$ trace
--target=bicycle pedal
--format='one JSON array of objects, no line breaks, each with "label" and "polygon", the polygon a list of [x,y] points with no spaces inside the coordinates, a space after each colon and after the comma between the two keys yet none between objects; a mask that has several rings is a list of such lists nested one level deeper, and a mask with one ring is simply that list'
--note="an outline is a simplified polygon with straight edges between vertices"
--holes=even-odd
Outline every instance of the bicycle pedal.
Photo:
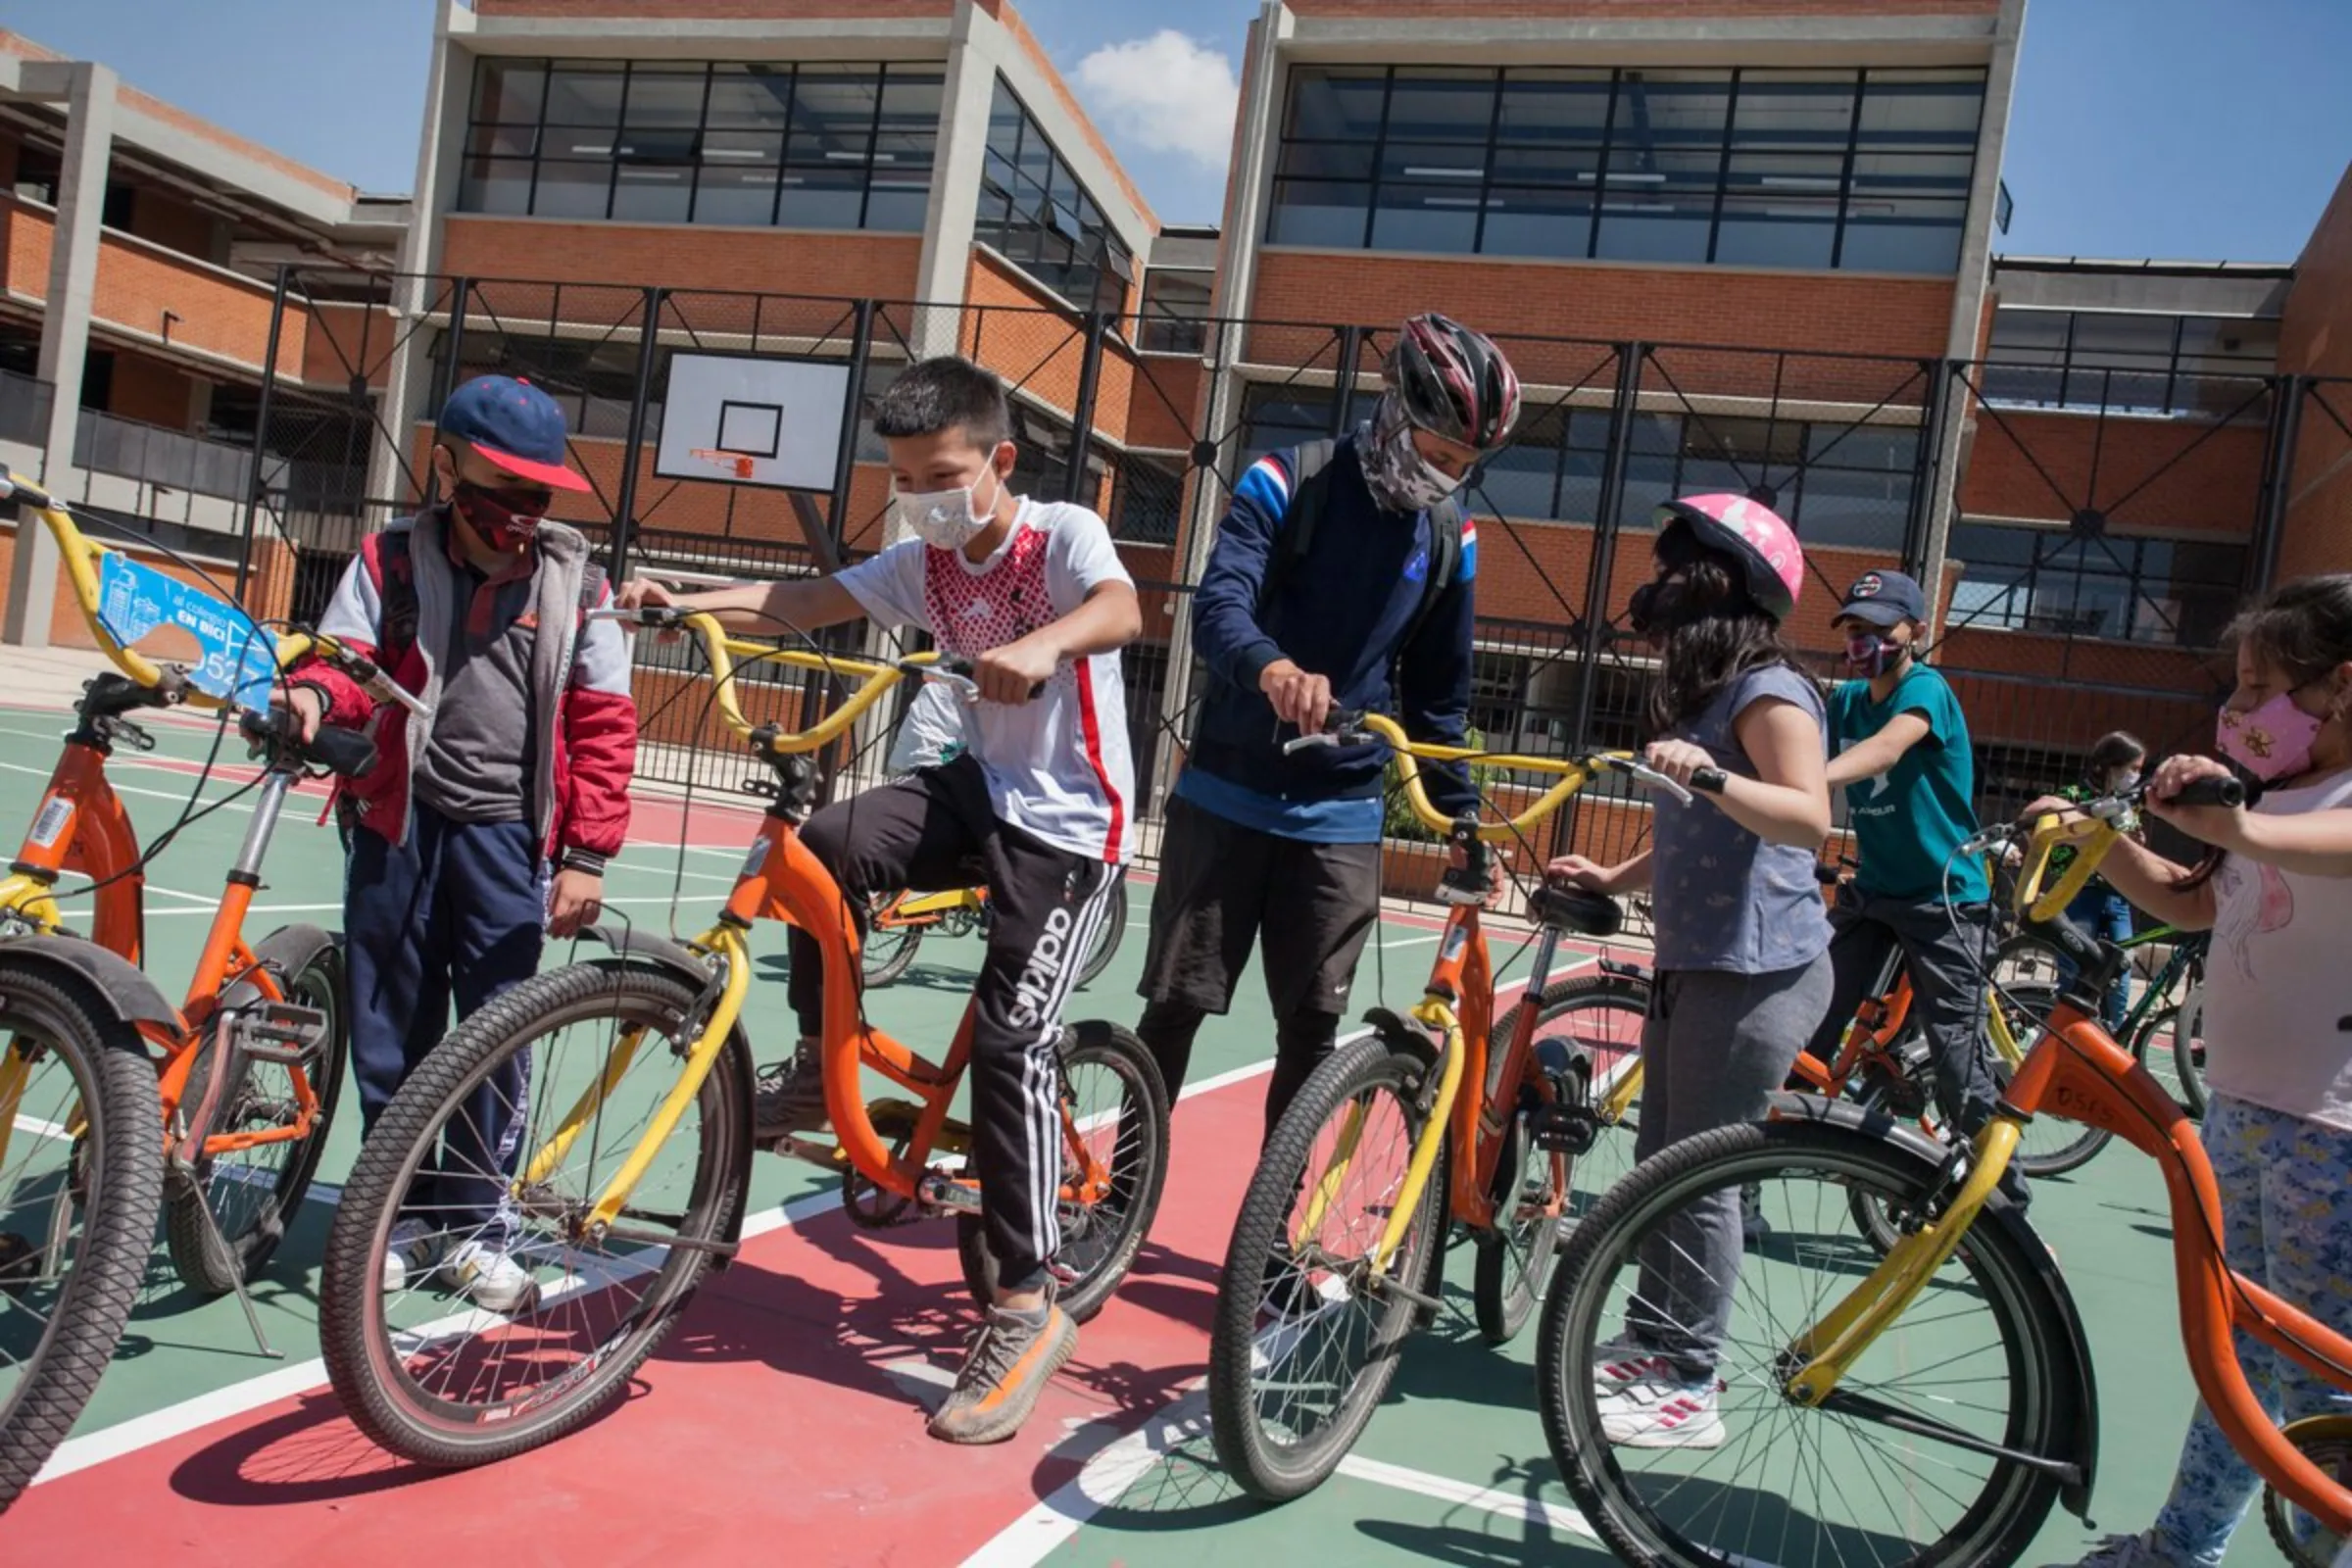
[{"label": "bicycle pedal", "polygon": [[1599,1125],[1591,1112],[1581,1107],[1552,1103],[1539,1107],[1531,1119],[1531,1128],[1537,1147],[1546,1152],[1578,1157],[1590,1152],[1597,1140]]},{"label": "bicycle pedal", "polygon": [[290,1066],[300,1065],[324,1040],[329,1022],[322,1010],[286,1003],[270,1002],[240,1011],[235,1027],[238,1048],[249,1059]]}]

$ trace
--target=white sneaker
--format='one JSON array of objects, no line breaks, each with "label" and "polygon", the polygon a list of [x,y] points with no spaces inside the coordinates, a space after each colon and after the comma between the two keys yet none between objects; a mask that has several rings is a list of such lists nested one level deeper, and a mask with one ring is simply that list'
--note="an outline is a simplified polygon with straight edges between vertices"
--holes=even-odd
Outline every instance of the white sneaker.
[{"label": "white sneaker", "polygon": [[1615,1446],[1638,1448],[1715,1448],[1725,1441],[1726,1432],[1718,1408],[1721,1380],[1710,1378],[1694,1382],[1676,1376],[1670,1368],[1665,1375],[1624,1379],[1597,1398],[1603,1437]]},{"label": "white sneaker", "polygon": [[477,1239],[462,1244],[442,1269],[452,1287],[483,1309],[505,1316],[535,1302],[539,1285],[533,1274],[507,1251]]},{"label": "white sneaker", "polygon": [[1669,1360],[1632,1338],[1619,1338],[1596,1347],[1593,1355],[1593,1381],[1596,1395],[1605,1397],[1624,1385],[1641,1380],[1672,1380],[1673,1374]]},{"label": "white sneaker", "polygon": [[2157,1544],[2152,1531],[2145,1534],[2110,1537],[2076,1564],[2074,1568],[2180,1568],[2173,1554]]},{"label": "white sneaker", "polygon": [[435,1269],[440,1249],[440,1239],[423,1220],[413,1218],[398,1219],[391,1231],[381,1272],[381,1288],[387,1294],[398,1293],[425,1280]]}]

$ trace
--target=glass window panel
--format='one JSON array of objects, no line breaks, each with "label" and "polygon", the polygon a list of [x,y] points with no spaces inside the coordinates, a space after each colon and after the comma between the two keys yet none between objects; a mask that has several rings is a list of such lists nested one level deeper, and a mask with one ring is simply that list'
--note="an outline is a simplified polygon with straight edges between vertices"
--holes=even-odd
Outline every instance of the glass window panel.
[{"label": "glass window panel", "polygon": [[1372,141],[1379,135],[1387,85],[1385,72],[1377,70],[1299,69],[1293,74],[1288,135],[1295,138]]},{"label": "glass window panel", "polygon": [[606,216],[613,166],[609,162],[565,162],[547,160],[540,163],[532,211],[540,217],[601,219]]},{"label": "glass window panel", "polygon": [[1514,71],[1505,74],[1495,138],[1502,144],[1597,144],[1605,133],[1612,93],[1611,74],[1605,71]]},{"label": "glass window panel", "polygon": [[988,148],[1009,160],[1017,160],[1025,114],[1018,100],[1012,95],[1000,76],[997,80],[992,101]]},{"label": "glass window panel", "polygon": [[2034,555],[2033,534],[2029,530],[1974,523],[1959,523],[1952,530],[1952,553],[1968,564],[1972,576],[1980,567],[2032,565]]},{"label": "glass window panel", "polygon": [[1383,149],[1379,177],[1385,180],[1428,181],[1454,180],[1475,191],[1485,172],[1486,146],[1397,141],[1392,138]]},{"label": "glass window panel", "polygon": [[1630,531],[1653,531],[1655,525],[1652,519],[1653,509],[1677,495],[1677,460],[1671,456],[1636,456],[1627,458],[1625,468],[1625,486],[1620,499],[1618,527]]},{"label": "glass window panel", "polygon": [[1715,203],[1714,192],[1660,190],[1644,195],[1613,192],[1602,204],[1594,253],[1601,260],[1702,263],[1706,260]]},{"label": "glass window panel", "polygon": [[1875,197],[1866,202],[1858,197],[1850,205],[1838,266],[1845,269],[1927,274],[1952,273],[1957,267],[1966,203],[1936,200]]},{"label": "glass window panel", "polygon": [[1857,191],[1966,197],[1972,175],[1973,160],[1965,155],[1858,152],[1855,157],[1853,182]]},{"label": "glass window panel", "polygon": [[1797,148],[1835,148],[1841,152],[1848,141],[1856,89],[1856,73],[1786,73],[1750,70],[1740,74],[1732,123],[1732,140],[1738,144]]},{"label": "glass window panel", "polygon": [[892,232],[921,232],[925,226],[929,201],[929,180],[878,175],[871,184],[862,225],[867,229]]},{"label": "glass window panel", "polygon": [[2020,309],[1996,310],[1989,347],[1993,357],[2031,364],[2061,364],[2064,359],[2072,316],[2066,312]]},{"label": "glass window panel", "polygon": [[629,74],[624,123],[631,127],[697,127],[702,124],[707,69],[699,65],[690,67],[635,67]]},{"label": "glass window panel", "polygon": [[539,121],[546,91],[547,73],[542,62],[514,62],[486,59],[478,62],[471,119],[478,122],[534,124]]},{"label": "glass window panel", "polygon": [[1626,71],[1621,76],[1613,118],[1613,144],[1649,152],[1679,145],[1721,143],[1729,111],[1731,73],[1725,72]]},{"label": "glass window panel", "polygon": [[1074,209],[1082,192],[1073,172],[1065,162],[1057,156],[1053,161],[1047,186],[1052,201],[1057,207]]},{"label": "glass window panel", "polygon": [[1371,176],[1376,149],[1373,143],[1335,143],[1302,142],[1287,144],[1282,151],[1277,172],[1283,176],[1311,179],[1366,179]]},{"label": "glass window panel", "polygon": [[927,176],[933,165],[936,141],[935,134],[930,132],[913,133],[884,132],[877,138],[873,159],[878,170],[896,174],[917,174]]},{"label": "glass window panel", "polygon": [[1269,223],[1269,243],[1306,246],[1357,248],[1363,247],[1372,186],[1365,182],[1279,181],[1276,186]]},{"label": "glass window panel", "polygon": [[1828,202],[1834,217],[1844,177],[1843,154],[1744,151],[1735,145],[1728,164],[1726,188],[1745,194],[1780,198],[1792,203]]},{"label": "glass window panel", "polygon": [[791,138],[787,156],[790,161],[863,162],[869,150],[882,74],[871,67],[803,67],[798,75],[792,105]]},{"label": "glass window panel", "polygon": [[924,128],[935,134],[944,97],[944,77],[937,74],[894,70],[886,72],[881,96],[880,110],[882,125],[895,129]]},{"label": "glass window panel", "polygon": [[1918,433],[1914,426],[1816,422],[1805,426],[1804,460],[1809,466],[1825,466],[1909,474],[1916,460]]},{"label": "glass window panel", "polygon": [[475,156],[530,158],[536,151],[539,133],[533,125],[477,125],[468,130],[467,151]]},{"label": "glass window panel", "polygon": [[1826,270],[1833,262],[1837,236],[1836,202],[1792,200],[1788,197],[1726,194],[1712,260],[1724,265]]},{"label": "glass window panel", "polygon": [[782,161],[783,137],[773,132],[712,130],[700,139],[700,155],[707,171],[705,178],[710,178],[710,172],[732,170],[756,172],[764,169],[771,183],[773,168]]},{"label": "glass window panel", "polygon": [[860,221],[867,174],[863,167],[794,167],[785,172],[777,221],[788,226],[815,228],[857,228]]},{"label": "glass window panel", "polygon": [[1477,503],[1512,517],[1548,518],[1555,516],[1557,474],[1567,420],[1561,410],[1544,410],[1525,422],[1508,447],[1484,462]]},{"label": "glass window panel", "polygon": [[658,130],[624,129],[615,148],[616,157],[622,162],[640,165],[663,165],[686,166],[694,162],[700,135],[696,130],[662,129]]},{"label": "glass window panel", "polygon": [[1974,146],[1977,138],[1984,87],[1981,72],[1892,71],[1868,72],[1861,103],[1858,136],[1864,146],[1897,144]]},{"label": "glass window panel", "polygon": [[705,164],[700,172],[692,220],[699,223],[754,225],[768,225],[774,220],[778,172],[773,164],[731,166]]},{"label": "glass window panel", "polygon": [[552,158],[592,159],[612,157],[619,138],[618,129],[610,127],[565,127],[551,125],[544,132],[541,150],[543,156]]},{"label": "glass window panel", "polygon": [[2182,369],[2202,372],[2265,374],[2275,371],[2278,337],[2278,321],[2232,318],[2185,317],[2181,318],[2180,352]]},{"label": "glass window panel", "polygon": [[623,65],[616,62],[560,62],[548,75],[545,121],[551,125],[600,126],[612,127],[619,125],[625,84]]},{"label": "glass window panel", "polygon": [[615,220],[658,222],[684,222],[692,212],[693,176],[691,169],[662,168],[622,165],[617,171],[613,191],[612,215]]},{"label": "glass window panel", "polygon": [[1799,536],[1806,547],[1833,546],[1899,552],[1906,528],[1912,487],[1910,470],[1881,473],[1815,466],[1805,471],[1796,521]]},{"label": "glass window panel", "polygon": [[1488,142],[1494,113],[1497,74],[1494,71],[1441,70],[1398,70],[1391,86],[1386,132],[1393,140]]},{"label": "glass window panel", "polygon": [[1374,214],[1372,245],[1379,249],[1467,254],[1475,248],[1480,202],[1476,186],[1396,183],[1381,185]]},{"label": "glass window panel", "polygon": [[1494,179],[1503,183],[1563,185],[1591,189],[1596,184],[1599,166],[1599,149],[1595,146],[1526,147],[1498,146],[1494,155]]},{"label": "glass window panel", "polygon": [[475,157],[466,160],[461,183],[459,209],[465,212],[520,216],[529,213],[533,171],[530,161],[501,160]]},{"label": "glass window panel", "polygon": [[713,66],[708,98],[707,124],[717,127],[782,131],[789,125],[793,74],[790,65],[751,65],[721,62]]},{"label": "glass window panel", "polygon": [[1488,255],[1581,259],[1589,254],[1594,198],[1589,192],[1551,188],[1497,186],[1490,193],[1480,250]]},{"label": "glass window panel", "polygon": [[1594,453],[1575,448],[1564,455],[1558,500],[1554,514],[1559,519],[1592,524],[1597,520],[1602,480],[1603,458]]}]

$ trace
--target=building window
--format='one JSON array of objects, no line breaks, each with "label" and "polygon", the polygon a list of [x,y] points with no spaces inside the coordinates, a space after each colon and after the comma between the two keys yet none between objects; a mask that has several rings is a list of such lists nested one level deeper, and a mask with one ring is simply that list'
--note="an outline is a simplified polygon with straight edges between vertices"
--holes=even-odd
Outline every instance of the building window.
[{"label": "building window", "polygon": [[975,237],[1082,309],[1125,310],[1125,287],[1134,274],[1133,255],[1024,106],[1000,75],[996,83],[989,139],[980,191]]},{"label": "building window", "polygon": [[1180,522],[1186,465],[1182,457],[1128,453],[1116,459],[1105,516],[1114,538],[1124,542],[1160,545],[1174,543]]},{"label": "building window", "polygon": [[[638,347],[634,342],[586,340],[469,329],[463,335],[458,383],[486,373],[524,377],[548,393],[564,413],[568,434],[574,438],[626,438],[637,386]],[[448,346],[448,332],[437,332],[429,352],[431,370],[418,384],[413,417],[422,423],[436,418]],[[671,348],[658,347],[646,413],[645,438],[651,443],[659,437]]]},{"label": "building window", "polygon": [[1146,352],[1197,355],[1204,352],[1210,316],[1213,272],[1153,268],[1147,274],[1141,296],[1138,347]]},{"label": "building window", "polygon": [[2268,408],[2258,380],[2275,372],[2279,325],[2276,319],[2119,313],[2088,313],[2011,308],[1996,311],[1981,393],[1987,402],[2024,407],[2097,410],[2143,415],[2263,417]]},{"label": "building window", "polygon": [[2245,550],[2237,545],[2134,537],[2082,538],[2066,530],[1964,522],[1952,528],[1948,554],[1966,564],[1953,601],[1950,625],[2160,644],[2203,650],[2215,647],[2236,604],[2245,566]]},{"label": "building window", "polygon": [[1343,67],[1295,71],[1266,233],[1269,243],[1350,249],[1950,274],[1956,270],[1973,173],[1984,79],[1982,71],[1485,70]]},{"label": "building window", "polygon": [[483,60],[478,63],[457,211],[654,223],[704,223],[920,232],[927,208],[944,77],[938,69],[895,65]]}]

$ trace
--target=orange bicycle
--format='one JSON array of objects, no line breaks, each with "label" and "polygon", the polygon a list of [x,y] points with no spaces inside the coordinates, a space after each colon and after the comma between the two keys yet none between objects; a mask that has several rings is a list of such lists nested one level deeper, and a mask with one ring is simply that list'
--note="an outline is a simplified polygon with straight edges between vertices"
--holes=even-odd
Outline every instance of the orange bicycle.
[{"label": "orange bicycle", "polygon": [[[464,1022],[426,1056],[383,1112],[353,1169],[332,1226],[320,1290],[322,1349],[332,1383],[356,1425],[409,1460],[448,1467],[486,1463],[555,1441],[619,1397],[711,1270],[738,1253],[753,1150],[753,1048],[744,1024],[754,968],[749,934],[760,919],[798,924],[821,943],[825,977],[821,1054],[833,1141],[786,1137],[776,1150],[839,1172],[863,1222],[889,1223],[912,1210],[955,1216],[965,1281],[979,1300],[991,1298],[995,1269],[980,1226],[978,1185],[962,1167],[971,1129],[949,1114],[969,1055],[973,1014],[968,1007],[944,1062],[929,1061],[864,1020],[858,993],[859,938],[847,898],[798,833],[813,805],[815,772],[808,757],[844,735],[904,674],[964,678],[930,656],[878,664],[729,639],[710,616],[653,608],[600,612],[649,627],[691,629],[706,650],[717,711],[775,773],[770,807],[716,925],[684,945],[636,931],[594,931],[614,952],[526,980]],[[1060,1040],[1062,1307],[1080,1321],[1099,1311],[1127,1271],[1151,1225],[1166,1173],[1169,1103],[1152,1058],[1130,1032],[1102,1023],[1075,1023]],[[424,1279],[386,1288],[395,1221],[422,1217],[413,1193],[425,1172],[444,1183],[455,1174],[496,1204],[489,1221],[463,1214],[466,1240],[497,1224],[508,1254],[533,1271],[536,1289],[507,1316],[453,1301]],[[799,733],[747,721],[733,692],[739,659],[825,672],[860,683],[837,711]],[[461,1152],[494,1144],[470,1119],[506,1080],[523,1085],[496,1169]],[[868,1072],[909,1098],[866,1102]]]},{"label": "orange bicycle", "polygon": [[[2352,1392],[2352,1344],[2232,1270],[2223,1252],[2216,1183],[2192,1119],[2100,1024],[2101,999],[2124,958],[2066,922],[2063,911],[2137,810],[2137,789],[2089,803],[2079,825],[2053,819],[1981,835],[1981,848],[2025,842],[2025,865],[2003,906],[2023,929],[2062,952],[2076,967],[1991,1120],[1970,1143],[1948,1148],[1888,1117],[1814,1095],[1782,1096],[1768,1121],[1707,1132],[1662,1152],[1620,1184],[1572,1237],[1547,1299],[1538,1354],[1546,1437],[1583,1516],[1625,1562],[1644,1564],[1820,1563],[2007,1565],[2024,1552],[2055,1502],[2085,1515],[2095,1471],[2098,1409],[2087,1340],[2055,1259],[2024,1216],[1996,1191],[2027,1124],[2038,1115],[2099,1127],[2159,1160],[2169,1195],[2183,1343],[2197,1389],[2232,1442],[2276,1492],[2265,1511],[2295,1560],[2324,1563],[2352,1524],[2352,1496],[2339,1472],[2352,1422],[2331,1416],[2279,1429],[2267,1417],[2236,1357],[2231,1333],[2243,1332]],[[1704,1240],[1738,1190],[1759,1187],[1774,1232],[1759,1246],[1714,1250]],[[1884,1251],[1849,1223],[1857,1193],[1888,1214],[1899,1239]],[[2079,857],[2053,887],[2042,888],[2050,849],[2073,837]],[[2230,780],[2186,791],[2190,805],[2243,799]],[[1638,1399],[1677,1424],[1616,1418]]]},{"label": "orange bicycle", "polygon": [[[334,936],[315,925],[286,926],[248,946],[242,930],[287,793],[312,768],[350,774],[372,761],[372,743],[351,733],[301,744],[275,715],[201,688],[187,667],[154,662],[116,639],[100,607],[108,551],[82,537],[68,513],[27,482],[10,477],[8,493],[42,512],[95,639],[120,669],[89,681],[32,824],[0,887],[0,1508],[13,1501],[75,1420],[114,1351],[144,1273],[160,1201],[172,1261],[182,1280],[205,1294],[236,1293],[258,1343],[272,1355],[244,1288],[273,1253],[317,1168],[346,1055],[341,956]],[[115,747],[153,748],[131,713],[178,707],[237,709],[243,734],[264,758],[244,845],[230,869],[183,1002],[175,1007],[144,973],[145,851],[105,768]],[[294,636],[275,647],[280,664],[313,650],[373,685],[374,666],[322,638]],[[68,874],[91,879],[90,938],[68,932],[56,890]]]},{"label": "orange bicycle", "polygon": [[[877,898],[869,915],[861,957],[863,981],[869,989],[887,986],[902,978],[912,964],[925,934],[934,932],[950,939],[989,930],[991,915],[986,887],[973,885],[937,892],[905,891],[888,898]],[[1126,900],[1122,897],[1112,900],[1100,935],[1082,963],[1074,987],[1083,990],[1097,980],[1112,960],[1122,941],[1127,917]]]}]

